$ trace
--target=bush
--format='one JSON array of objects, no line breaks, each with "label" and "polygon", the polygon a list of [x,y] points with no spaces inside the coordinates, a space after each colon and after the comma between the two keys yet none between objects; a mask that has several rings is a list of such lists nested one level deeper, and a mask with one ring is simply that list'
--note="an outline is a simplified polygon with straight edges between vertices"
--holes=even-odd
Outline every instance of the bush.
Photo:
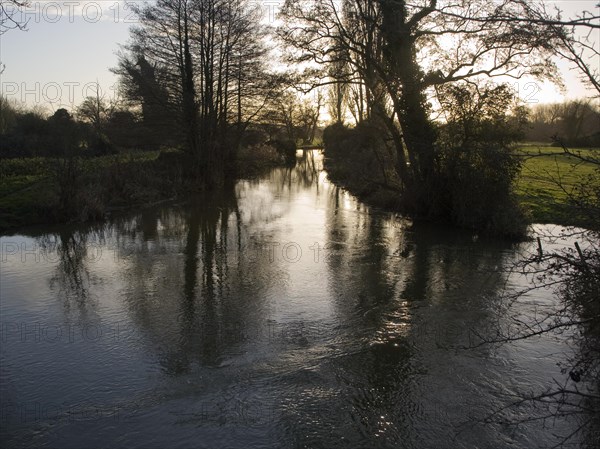
[{"label": "bush", "polygon": [[448,217],[451,222],[459,226],[491,234],[498,234],[514,237],[521,237],[526,233],[527,222],[514,193],[514,182],[520,171],[520,160],[514,153],[514,143],[520,139],[526,122],[523,108],[517,107],[512,94],[505,86],[489,86],[480,90],[467,85],[450,87],[443,93],[445,104],[450,112],[448,123],[440,129],[436,184],[433,189],[437,192],[436,201],[432,206],[436,214]]},{"label": "bush", "polygon": [[363,184],[361,191],[371,191],[386,187],[391,188],[395,185],[394,160],[391,156],[392,152],[388,150],[384,138],[385,134],[374,122],[363,121],[354,128],[348,128],[339,122],[326,128],[323,133],[323,139],[326,158],[331,160],[334,164],[328,164],[328,168],[334,177],[338,175],[352,180],[356,185]]},{"label": "bush", "polygon": [[502,234],[507,236],[516,237],[524,235],[527,225],[526,217],[519,205],[513,190],[514,181],[520,169],[519,160],[511,154],[509,149],[492,145],[475,147],[445,148],[441,156],[441,168],[437,179],[438,203],[435,211],[442,216],[446,216],[456,225],[490,234]]},{"label": "bush", "polygon": [[268,145],[272,146],[277,152],[285,161],[290,163],[295,162],[296,158],[296,151],[297,149],[296,144],[294,141],[287,139],[273,139],[268,142]]},{"label": "bush", "polygon": [[335,158],[343,155],[345,146],[348,142],[351,135],[351,130],[340,122],[338,122],[325,128],[323,132],[323,142],[326,156],[329,157]]},{"label": "bush", "polygon": [[242,136],[241,143],[242,147],[251,147],[265,144],[267,142],[268,138],[267,134],[261,130],[255,129],[249,129],[244,132]]}]

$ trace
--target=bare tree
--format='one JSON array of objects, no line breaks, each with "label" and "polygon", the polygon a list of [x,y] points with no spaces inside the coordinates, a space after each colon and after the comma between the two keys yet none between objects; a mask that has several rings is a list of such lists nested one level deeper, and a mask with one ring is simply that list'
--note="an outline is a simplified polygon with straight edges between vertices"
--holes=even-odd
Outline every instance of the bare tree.
[{"label": "bare tree", "polygon": [[157,4],[140,6],[137,11],[141,24],[132,31],[133,43],[126,48],[131,56],[122,56],[120,73],[124,78],[125,84],[134,87],[130,92],[136,94],[135,86],[141,86],[142,79],[134,61],[153,68],[153,83],[159,88],[150,89],[179,117],[180,128],[186,137],[186,148],[193,157],[203,178],[210,183],[219,183],[219,175],[234,156],[234,151],[248,122],[260,111],[271,90],[265,62],[267,51],[264,42],[264,30],[259,20],[256,9],[252,9],[246,0],[159,0]]},{"label": "bare tree", "polygon": [[[560,175],[547,180],[562,190],[567,197],[571,213],[587,226],[582,229],[567,229],[559,235],[551,233],[547,236],[551,241],[566,240],[569,244],[558,249],[546,250],[538,239],[538,253],[522,259],[516,267],[530,279],[531,285],[527,290],[518,292],[508,299],[508,309],[532,290],[544,289],[553,291],[558,300],[556,307],[546,307],[528,322],[514,320],[511,329],[500,329],[494,338],[484,338],[482,343],[506,343],[532,338],[545,334],[559,334],[573,342],[574,353],[566,357],[562,364],[563,378],[557,380],[544,391],[531,393],[509,406],[514,407],[530,404],[546,406],[547,412],[529,419],[550,420],[558,416],[570,416],[578,419],[579,424],[571,434],[564,435],[559,445],[565,445],[577,436],[589,447],[597,447],[599,442],[600,392],[600,154],[597,149],[572,151],[564,139],[575,140],[584,126],[585,116],[589,114],[590,104],[584,101],[576,101],[537,109],[538,114],[546,121],[554,124],[556,142],[561,146],[564,155],[574,160],[574,165],[585,164],[594,168],[593,173],[582,179],[574,186],[567,185]],[[564,18],[558,7],[551,14],[543,3],[529,4],[521,2],[524,6],[526,14],[522,16],[509,15],[502,19],[516,23],[540,24],[547,27],[554,36],[555,54],[573,63],[586,83],[599,94],[600,88],[597,60],[600,56],[598,45],[593,39],[600,28],[600,15],[584,11],[572,18]],[[556,134],[556,125],[565,125],[565,131],[562,138]],[[503,413],[502,409],[487,418],[491,421]],[[546,155],[542,151],[538,156]]]},{"label": "bare tree", "polygon": [[80,120],[90,123],[94,129],[95,132],[99,134],[104,132],[105,127],[115,109],[116,111],[117,103],[116,99],[107,100],[98,83],[95,84],[95,94],[92,96],[87,96],[79,106],[77,109],[77,115]]},{"label": "bare tree", "polygon": [[[11,29],[18,29],[24,31],[27,29],[28,20],[21,20],[23,10],[30,4],[30,0],[0,0],[0,36]],[[0,60],[0,75],[5,71],[5,66]]]},{"label": "bare tree", "polygon": [[299,124],[300,131],[300,135],[303,145],[309,145],[313,143],[315,138],[317,128],[318,128],[321,112],[324,102],[324,98],[323,94],[320,90],[316,92],[316,97],[314,101],[306,99],[300,103],[298,118],[297,120]]},{"label": "bare tree", "polygon": [[[555,5],[552,10],[546,2],[533,2],[522,0],[504,0],[504,4],[514,3],[514,6],[504,9],[502,13],[493,18],[493,22],[520,25],[542,26],[547,29],[552,38],[554,54],[563,59],[570,61],[577,70],[586,84],[600,94],[600,70],[598,66],[598,60],[600,56],[600,48],[597,41],[600,28],[600,15],[597,11],[589,10],[583,10],[574,16],[564,17],[564,11]],[[594,6],[600,9],[600,2]]]},{"label": "bare tree", "polygon": [[190,153],[197,157],[200,150],[199,137],[198,109],[194,79],[195,75],[191,52],[191,43],[192,23],[191,16],[192,2],[188,0],[161,0],[154,5],[147,5],[139,7],[136,11],[140,19],[140,25],[132,30],[132,36],[134,40],[131,50],[139,54],[163,68],[164,78],[162,84],[171,92],[171,96],[178,106],[184,126],[187,147]]},{"label": "bare tree", "polygon": [[30,0],[0,0],[0,36],[11,29],[26,30],[28,20],[23,21],[21,17],[24,9],[30,4]]},{"label": "bare tree", "polygon": [[[367,116],[372,111],[381,120],[394,143],[397,155],[397,172],[405,186],[429,185],[435,176],[434,171],[436,132],[430,117],[428,93],[432,87],[463,81],[478,82],[483,77],[489,78],[507,76],[518,78],[529,76],[556,78],[556,68],[549,58],[556,42],[555,32],[543,24],[505,20],[506,14],[522,14],[527,5],[517,1],[506,0],[498,6],[495,2],[461,0],[457,1],[347,0],[340,3],[328,0],[324,2],[286,2],[282,12],[288,23],[279,33],[284,42],[296,51],[290,52],[290,62],[332,65],[345,63],[348,67],[345,82],[363,85]],[[314,83],[331,84],[331,80],[318,81]],[[361,88],[358,98],[364,94]]]}]

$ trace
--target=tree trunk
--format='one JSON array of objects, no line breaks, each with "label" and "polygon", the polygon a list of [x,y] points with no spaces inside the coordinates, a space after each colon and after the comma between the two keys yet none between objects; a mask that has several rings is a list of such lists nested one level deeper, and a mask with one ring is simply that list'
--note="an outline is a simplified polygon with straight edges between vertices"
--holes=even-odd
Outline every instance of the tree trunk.
[{"label": "tree trunk", "polygon": [[195,92],[193,68],[189,42],[189,36],[186,17],[184,24],[184,38],[183,42],[184,56],[184,74],[182,86],[183,100],[183,111],[186,124],[186,131],[189,148],[189,150],[196,160],[201,160],[198,123],[198,114],[195,96]]},{"label": "tree trunk", "polygon": [[[410,166],[415,180],[428,185],[433,175],[435,131],[433,126],[428,117],[423,89],[422,75],[416,60],[416,51],[411,29],[406,16],[406,6],[404,0],[380,0],[383,17],[382,32],[386,44],[385,49],[394,77],[397,81],[397,85],[387,83],[394,105],[394,109],[401,124],[403,139],[410,158],[414,163]],[[397,147],[397,152],[399,156],[404,154],[404,147]]]}]

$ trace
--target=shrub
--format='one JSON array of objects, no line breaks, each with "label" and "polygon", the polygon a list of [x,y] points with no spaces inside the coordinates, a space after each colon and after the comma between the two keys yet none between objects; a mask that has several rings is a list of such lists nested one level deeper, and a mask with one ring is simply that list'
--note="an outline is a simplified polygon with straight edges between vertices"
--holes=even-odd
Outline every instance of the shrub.
[{"label": "shrub", "polygon": [[368,121],[363,121],[354,128],[349,128],[340,123],[333,124],[323,131],[323,140],[326,158],[330,159],[335,162],[327,167],[335,177],[337,173],[345,178],[353,178],[355,183],[362,182],[365,190],[374,190],[376,185],[383,186],[394,185],[392,181],[394,162],[391,152],[387,150],[384,138],[385,134],[375,123]]},{"label": "shrub", "polygon": [[287,139],[273,139],[268,142],[268,145],[272,146],[283,159],[287,162],[295,162],[296,156],[296,144],[294,141]]},{"label": "shrub", "polygon": [[441,155],[441,167],[437,182],[438,200],[435,211],[442,216],[448,216],[451,222],[459,226],[491,234],[501,234],[517,237],[524,234],[527,223],[513,191],[514,180],[519,170],[519,161],[505,147],[490,146],[445,148]]},{"label": "shrub", "polygon": [[266,133],[260,130],[256,129],[249,129],[243,132],[241,143],[242,147],[250,147],[255,146],[262,145],[266,143],[268,139],[268,137]]}]

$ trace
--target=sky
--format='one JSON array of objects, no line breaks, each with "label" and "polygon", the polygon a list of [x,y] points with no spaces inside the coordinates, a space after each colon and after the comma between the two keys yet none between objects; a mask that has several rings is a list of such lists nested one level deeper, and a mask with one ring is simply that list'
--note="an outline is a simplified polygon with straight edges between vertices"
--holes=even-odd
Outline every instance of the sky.
[{"label": "sky", "polygon": [[[61,107],[72,109],[88,95],[94,95],[96,82],[107,97],[113,96],[118,78],[109,69],[116,66],[118,46],[128,41],[130,27],[136,23],[130,7],[132,0],[58,1],[41,1],[31,0],[31,4],[23,14],[29,20],[27,31],[11,30],[0,36],[0,60],[6,67],[0,78],[0,90],[5,97],[31,106],[40,105],[50,113]],[[565,79],[565,89],[562,93],[555,85],[529,80],[514,81],[514,86],[527,103],[549,103],[573,98],[590,97],[593,93],[586,89],[568,65],[561,63],[559,67]],[[563,9],[566,16],[585,9],[598,11],[598,0],[569,0],[548,2]],[[255,0],[250,2],[263,7],[263,20],[270,22],[276,21],[276,13],[283,0]],[[600,32],[597,41],[600,46]]]}]

